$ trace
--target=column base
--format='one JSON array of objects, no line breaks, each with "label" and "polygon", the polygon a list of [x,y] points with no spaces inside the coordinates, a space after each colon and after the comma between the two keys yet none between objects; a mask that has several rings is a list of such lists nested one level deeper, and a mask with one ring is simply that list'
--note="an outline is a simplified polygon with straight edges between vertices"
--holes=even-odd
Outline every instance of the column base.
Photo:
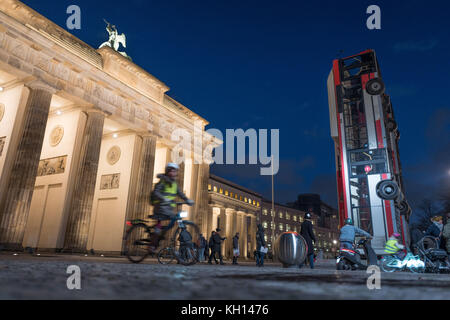
[{"label": "column base", "polygon": [[0,251],[18,251],[23,252],[24,250],[24,249],[21,243],[0,243]]},{"label": "column base", "polygon": [[73,248],[64,248],[58,253],[69,254],[87,254],[89,253],[87,249]]}]

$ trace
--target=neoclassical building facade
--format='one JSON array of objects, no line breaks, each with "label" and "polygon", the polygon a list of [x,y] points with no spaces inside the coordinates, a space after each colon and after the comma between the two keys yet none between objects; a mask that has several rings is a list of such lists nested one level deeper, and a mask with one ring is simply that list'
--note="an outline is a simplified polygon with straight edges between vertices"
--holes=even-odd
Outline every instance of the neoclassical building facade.
[{"label": "neoclassical building facade", "polygon": [[[148,198],[158,173],[162,173],[167,162],[174,161],[174,152],[185,155],[178,182],[188,196],[195,201],[195,206],[189,209],[189,218],[199,225],[203,233],[209,232],[208,180],[209,176],[209,163],[195,160],[204,156],[204,146],[221,143],[205,132],[207,121],[167,95],[168,86],[140,67],[109,47],[94,49],[19,1],[13,0],[1,0],[0,5],[0,246],[4,249],[36,248],[40,250],[62,250],[83,252],[92,249],[102,252],[123,253],[123,236],[128,219],[146,217],[151,211]],[[177,128],[198,137],[179,150],[177,142],[173,141],[172,134]]]},{"label": "neoclassical building facade", "polygon": [[253,252],[256,248],[256,226],[261,210],[261,195],[255,192],[220,177],[210,174],[208,185],[209,199],[209,210],[207,227],[207,234],[209,239],[211,232],[217,228],[221,229],[220,235],[227,238],[222,245],[222,253],[225,258],[232,257],[233,248],[232,239],[238,231],[240,235],[239,241],[240,255],[243,258],[253,257]]}]

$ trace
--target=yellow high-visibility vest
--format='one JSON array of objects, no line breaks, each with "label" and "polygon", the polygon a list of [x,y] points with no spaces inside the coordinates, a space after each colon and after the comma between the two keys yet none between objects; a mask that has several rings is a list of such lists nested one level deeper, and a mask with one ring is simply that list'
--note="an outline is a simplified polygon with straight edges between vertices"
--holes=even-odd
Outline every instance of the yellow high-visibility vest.
[{"label": "yellow high-visibility vest", "polygon": [[[177,183],[175,182],[170,183],[162,182],[164,184],[164,188],[162,192],[162,193],[167,200],[175,200],[175,199],[177,195]],[[155,204],[159,203],[159,200],[156,200],[152,202]],[[174,207],[177,205],[175,203],[171,203],[171,206]]]},{"label": "yellow high-visibility vest", "polygon": [[384,251],[390,254],[394,254],[398,252],[400,250],[396,245],[398,241],[399,240],[388,240],[385,245]]}]

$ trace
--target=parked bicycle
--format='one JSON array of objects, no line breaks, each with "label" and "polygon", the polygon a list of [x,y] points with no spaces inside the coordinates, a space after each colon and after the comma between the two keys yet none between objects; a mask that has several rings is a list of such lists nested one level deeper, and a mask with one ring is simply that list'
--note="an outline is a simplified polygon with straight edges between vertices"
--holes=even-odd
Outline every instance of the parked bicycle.
[{"label": "parked bicycle", "polygon": [[[181,220],[187,216],[187,211],[180,211],[177,213],[176,224],[172,230],[167,230],[166,237],[170,237],[168,246],[161,249],[157,252],[157,257],[160,264],[170,264],[174,259],[179,263],[183,265],[192,265],[198,262],[198,251],[195,245],[196,242],[192,236],[198,237],[199,233],[199,229],[197,225],[191,221]],[[139,219],[135,219],[127,222],[130,227],[126,233],[125,237],[126,245],[126,255],[129,260],[134,263],[138,263],[144,260],[150,253],[156,253],[157,248],[153,249],[152,246],[154,237],[160,236],[156,233],[158,233],[157,223],[149,225],[147,220]],[[150,215],[149,218],[157,221],[157,217]],[[177,205],[188,204],[185,202],[178,202]]]},{"label": "parked bicycle", "polygon": [[383,256],[380,262],[380,266],[383,271],[386,272],[404,271],[408,270],[414,273],[423,273],[425,270],[425,264],[418,255],[413,255],[409,250],[406,255],[402,260],[398,258],[394,255],[387,255]]},{"label": "parked bicycle", "polygon": [[418,252],[418,256],[423,260],[424,264],[424,272],[431,273],[450,273],[450,264],[447,253],[446,251],[439,248],[439,244],[436,238],[429,236],[425,236],[416,244],[416,248]]}]

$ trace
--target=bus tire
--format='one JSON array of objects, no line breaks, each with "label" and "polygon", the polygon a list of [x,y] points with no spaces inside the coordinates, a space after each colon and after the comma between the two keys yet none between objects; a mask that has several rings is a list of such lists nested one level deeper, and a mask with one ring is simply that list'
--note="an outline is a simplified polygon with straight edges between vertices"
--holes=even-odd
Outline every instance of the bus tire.
[{"label": "bus tire", "polygon": [[397,198],[400,192],[400,191],[399,187],[395,181],[391,180],[382,180],[376,185],[376,189],[377,195],[381,198],[385,200],[393,200]]},{"label": "bus tire", "polygon": [[410,211],[410,207],[407,201],[405,200],[400,201],[402,202],[396,203],[396,206],[399,211],[401,215],[406,215]]},{"label": "bus tire", "polygon": [[389,131],[394,131],[398,129],[398,126],[395,120],[391,119],[388,120],[386,125]]},{"label": "bus tire", "polygon": [[366,91],[371,95],[379,95],[383,93],[384,93],[385,88],[384,84],[382,80],[378,78],[377,78],[369,80],[366,84]]}]

